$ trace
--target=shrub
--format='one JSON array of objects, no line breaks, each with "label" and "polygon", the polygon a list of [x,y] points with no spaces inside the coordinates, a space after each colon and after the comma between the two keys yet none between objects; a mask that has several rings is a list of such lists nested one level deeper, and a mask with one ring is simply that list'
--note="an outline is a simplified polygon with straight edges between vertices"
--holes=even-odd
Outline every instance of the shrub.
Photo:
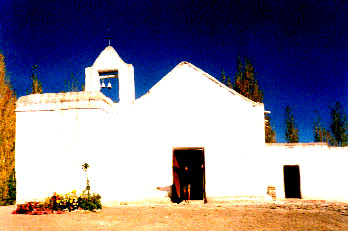
[{"label": "shrub", "polygon": [[90,195],[82,194],[84,195],[78,198],[78,203],[81,208],[85,210],[94,211],[102,208],[101,201],[101,196],[98,194],[94,194]]},{"label": "shrub", "polygon": [[76,194],[76,189],[64,195],[65,196],[54,193],[53,196],[46,199],[45,202],[28,202],[24,204],[18,204],[16,210],[11,213],[15,214],[26,214],[39,215],[53,213],[62,213],[66,211],[83,210],[95,211],[98,209],[102,209],[101,200],[101,195],[93,193],[92,195],[90,192],[90,186],[87,172],[89,165],[85,162],[82,166],[83,171],[86,173],[87,182],[86,183],[86,188],[79,197]]},{"label": "shrub", "polygon": [[63,195],[65,196],[54,193],[53,196],[46,199],[45,202],[28,202],[24,204],[18,204],[16,209],[11,213],[16,214],[26,214],[37,215],[57,213],[58,214],[68,211],[70,212],[76,210],[84,210],[95,211],[98,209],[102,209],[101,200],[101,196],[98,194],[91,194],[84,192],[79,196],[76,195],[76,190],[71,191],[73,192]]},{"label": "shrub", "polygon": [[28,202],[26,203],[17,205],[17,209],[11,213],[16,214],[25,214],[36,215],[49,214],[54,212],[49,208],[45,207],[43,203],[39,202]]}]

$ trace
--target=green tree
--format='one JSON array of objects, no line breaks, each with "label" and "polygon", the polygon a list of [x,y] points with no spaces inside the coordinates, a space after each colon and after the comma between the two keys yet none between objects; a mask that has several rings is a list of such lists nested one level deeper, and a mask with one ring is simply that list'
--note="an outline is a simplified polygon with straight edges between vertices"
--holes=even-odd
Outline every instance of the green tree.
[{"label": "green tree", "polygon": [[318,111],[315,111],[316,117],[316,119],[313,126],[314,137],[314,141],[317,142],[324,142],[330,145],[336,145],[336,141],[335,140],[332,136],[329,130],[322,126],[321,121],[321,119],[318,113]]},{"label": "green tree", "polygon": [[87,163],[84,163],[82,166],[83,171],[86,173],[87,182],[86,185],[86,190],[88,195],[88,199],[90,195],[90,185],[88,177],[88,173],[87,173],[89,166]]},{"label": "green tree", "polygon": [[341,103],[337,101],[333,107],[331,107],[331,122],[330,127],[335,141],[335,145],[340,146],[345,146],[347,145],[348,137],[347,131],[348,129],[347,116]]},{"label": "green tree", "polygon": [[6,77],[6,71],[4,59],[4,56],[0,54],[0,205],[5,204],[14,200],[15,190],[15,183],[12,181],[15,176],[15,142],[16,120],[15,109],[16,95],[12,89],[9,81]]},{"label": "green tree", "polygon": [[288,143],[298,143],[299,139],[299,134],[298,136],[299,131],[295,124],[294,117],[290,107],[288,105],[285,110],[286,120],[286,128],[285,137]]},{"label": "green tree", "polygon": [[237,71],[235,75],[234,83],[232,85],[234,90],[246,97],[256,102],[263,102],[263,93],[260,89],[258,85],[258,83],[255,77],[256,75],[255,69],[250,60],[246,57],[245,59],[244,68],[240,57],[238,57],[237,64]]},{"label": "green tree", "polygon": [[221,72],[221,82],[227,86],[226,81],[227,80],[225,71],[223,69]]},{"label": "green tree", "polygon": [[242,57],[238,56],[237,61],[237,71],[236,71],[233,85],[233,89],[239,93],[247,97],[247,95],[246,94],[242,94],[244,93],[242,89],[243,81],[245,73],[244,72],[244,68],[242,63],[241,58]]},{"label": "green tree", "polygon": [[[232,85],[233,89],[244,96],[256,102],[263,102],[264,95],[259,86],[256,78],[256,74],[255,69],[250,60],[246,56],[245,59],[244,66],[240,56],[238,56],[237,61],[237,72],[236,70],[234,81]],[[264,120],[265,118],[265,143],[272,143],[276,142],[275,137],[275,132],[272,128],[270,121],[270,116],[266,114]]]},{"label": "green tree", "polygon": [[32,86],[31,93],[34,94],[42,94],[42,86],[41,82],[38,77],[38,65],[33,65],[32,68],[32,72],[31,76],[32,82]]},{"label": "green tree", "polygon": [[232,88],[232,84],[231,79],[229,76],[227,76],[224,70],[222,70],[221,75],[221,79],[222,83],[226,85],[227,87]]},{"label": "green tree", "polygon": [[79,90],[79,83],[77,78],[76,78],[74,73],[72,72],[70,75],[70,80],[65,82],[65,90],[66,88],[65,92],[78,92]]},{"label": "green tree", "polygon": [[[224,71],[222,71],[221,78],[223,83],[227,86],[233,89],[237,92],[246,97],[256,102],[263,103],[263,93],[259,87],[258,82],[256,78],[256,74],[255,69],[250,60],[246,56],[244,65],[240,56],[237,56],[237,70],[234,77],[234,81],[232,82],[230,77],[228,77]],[[272,129],[269,116],[265,114],[265,141],[268,143],[276,142],[275,137],[275,131]]]},{"label": "green tree", "polygon": [[275,143],[276,141],[275,133],[271,126],[270,120],[270,116],[267,114],[265,114],[265,142],[268,143]]},{"label": "green tree", "polygon": [[16,200],[16,183],[15,168],[13,168],[12,171],[9,176],[7,182],[8,192],[7,199],[6,203],[9,204],[14,204]]}]

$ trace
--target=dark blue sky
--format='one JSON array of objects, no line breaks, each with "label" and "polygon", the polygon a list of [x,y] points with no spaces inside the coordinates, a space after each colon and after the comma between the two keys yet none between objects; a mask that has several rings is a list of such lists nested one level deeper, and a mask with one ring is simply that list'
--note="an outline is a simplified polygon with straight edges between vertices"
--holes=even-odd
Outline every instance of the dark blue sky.
[{"label": "dark blue sky", "polygon": [[84,82],[84,68],[92,65],[97,56],[107,45],[106,37],[108,27],[112,37],[111,44],[125,62],[134,64],[135,71],[136,97],[140,97],[181,61],[188,61],[219,79],[223,68],[230,76],[234,75],[237,55],[248,55],[257,70],[257,78],[265,96],[265,109],[271,111],[272,125],[276,131],[277,142],[284,142],[285,120],[284,115],[286,104],[292,108],[300,133],[300,142],[313,142],[312,128],[316,109],[328,126],[329,118],[329,106],[338,100],[343,104],[347,113],[348,106],[348,4],[343,1],[216,1],[193,0],[189,1],[80,1],[72,0],[48,1],[0,0],[0,51],[5,55],[8,74],[18,96],[25,95],[30,86],[31,65],[39,64],[39,76],[42,82],[44,92],[59,92],[65,89],[64,82],[69,80],[72,71],[80,82]]}]

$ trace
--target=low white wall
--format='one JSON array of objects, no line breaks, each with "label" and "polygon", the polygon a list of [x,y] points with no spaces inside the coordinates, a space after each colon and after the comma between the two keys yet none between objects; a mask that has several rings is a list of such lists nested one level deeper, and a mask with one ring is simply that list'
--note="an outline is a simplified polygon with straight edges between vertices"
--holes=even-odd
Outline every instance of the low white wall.
[{"label": "low white wall", "polygon": [[17,203],[45,198],[51,196],[53,192],[62,193],[67,193],[74,189],[83,190],[86,183],[86,178],[81,165],[86,162],[91,165],[91,171],[96,167],[92,164],[100,152],[100,145],[103,140],[103,130],[108,125],[109,119],[108,115],[112,106],[108,100],[101,94],[80,92],[76,93],[31,95],[22,97],[17,101],[16,118],[16,167],[17,189]]},{"label": "low white wall", "polygon": [[348,201],[348,183],[347,185],[348,170],[347,166],[348,160],[348,147],[329,147],[323,143],[313,143],[307,144],[271,144],[267,145],[265,153],[267,157],[269,167],[267,170],[267,177],[269,180],[269,185],[277,186],[276,187],[277,198],[285,198],[284,187],[284,180],[283,165],[298,165],[300,170],[301,194],[303,199],[335,200],[340,201]]}]

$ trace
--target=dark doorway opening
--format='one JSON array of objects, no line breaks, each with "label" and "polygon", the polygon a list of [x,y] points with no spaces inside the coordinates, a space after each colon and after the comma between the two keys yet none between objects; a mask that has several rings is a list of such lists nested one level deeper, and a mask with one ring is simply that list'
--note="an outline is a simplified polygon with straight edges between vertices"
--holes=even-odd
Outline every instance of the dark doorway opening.
[{"label": "dark doorway opening", "polygon": [[297,198],[301,199],[300,178],[300,170],[298,165],[284,165],[283,169],[284,171],[284,179],[285,197],[288,198]]},{"label": "dark doorway opening", "polygon": [[178,203],[184,200],[204,200],[206,203],[205,190],[205,171],[204,152],[204,148],[187,148],[183,149],[173,149],[173,176],[172,197],[172,201]]}]

